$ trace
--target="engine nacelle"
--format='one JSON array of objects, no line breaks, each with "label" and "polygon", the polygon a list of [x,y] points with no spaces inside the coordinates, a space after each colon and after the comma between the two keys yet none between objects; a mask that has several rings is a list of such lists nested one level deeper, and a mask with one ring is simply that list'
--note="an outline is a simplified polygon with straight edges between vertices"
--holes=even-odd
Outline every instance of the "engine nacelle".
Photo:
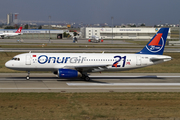
[{"label": "engine nacelle", "polygon": [[61,78],[69,78],[78,77],[82,77],[82,74],[76,70],[68,69],[59,69],[58,72],[58,77]]}]

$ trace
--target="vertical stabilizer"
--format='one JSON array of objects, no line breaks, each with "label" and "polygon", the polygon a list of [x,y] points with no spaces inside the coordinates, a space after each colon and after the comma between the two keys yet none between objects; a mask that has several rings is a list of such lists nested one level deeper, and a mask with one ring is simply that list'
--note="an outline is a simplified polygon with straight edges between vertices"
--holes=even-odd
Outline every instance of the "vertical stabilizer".
[{"label": "vertical stabilizer", "polygon": [[141,51],[136,54],[153,54],[162,55],[163,53],[166,42],[167,37],[169,29],[170,28],[161,28],[148,43]]},{"label": "vertical stabilizer", "polygon": [[21,27],[14,33],[21,33],[22,27]]}]

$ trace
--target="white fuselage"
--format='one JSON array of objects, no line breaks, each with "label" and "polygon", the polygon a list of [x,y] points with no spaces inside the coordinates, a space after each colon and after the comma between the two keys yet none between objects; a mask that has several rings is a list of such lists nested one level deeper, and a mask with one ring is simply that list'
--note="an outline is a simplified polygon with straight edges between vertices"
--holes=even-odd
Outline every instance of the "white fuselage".
[{"label": "white fuselage", "polygon": [[13,59],[6,62],[5,66],[8,68],[16,70],[31,71],[55,71],[61,68],[74,69],[78,68],[79,69],[83,69],[83,71],[88,72],[110,71],[118,71],[132,69],[143,67],[163,62],[171,60],[171,56],[159,55],[139,54],[132,54],[122,53],[124,54],[118,53],[89,53],[26,53],[24,54],[20,54],[14,57]]},{"label": "white fuselage", "polygon": [[0,35],[3,36],[8,37],[20,35],[23,33],[1,33]]}]

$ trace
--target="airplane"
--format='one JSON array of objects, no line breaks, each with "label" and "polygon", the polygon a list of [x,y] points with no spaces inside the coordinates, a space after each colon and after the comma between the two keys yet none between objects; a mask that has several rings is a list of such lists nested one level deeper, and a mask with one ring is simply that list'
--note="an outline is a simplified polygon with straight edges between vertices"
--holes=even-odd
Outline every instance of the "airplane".
[{"label": "airplane", "polygon": [[51,71],[55,74],[60,78],[74,78],[79,77],[87,81],[91,80],[89,79],[91,78],[87,75],[92,72],[111,71],[120,71],[138,68],[149,66],[168,61],[172,60],[171,56],[169,56],[163,55],[164,47],[165,47],[166,39],[168,34],[169,28],[161,28],[147,44],[140,52],[133,54],[129,53],[73,53],[25,53],[17,55],[10,60],[5,63],[5,66],[10,69],[17,70],[27,71],[29,73],[26,77],[27,80],[29,80],[30,71]]},{"label": "airplane", "polygon": [[98,43],[99,42],[103,42],[103,39],[99,40],[101,39],[97,36],[93,36],[95,35],[91,36],[91,38],[87,41],[89,42],[93,42]]},{"label": "airplane", "polygon": [[22,27],[18,27],[20,28],[14,33],[0,33],[1,38],[4,39],[4,37],[10,37],[18,35],[19,35],[23,34],[21,33]]}]

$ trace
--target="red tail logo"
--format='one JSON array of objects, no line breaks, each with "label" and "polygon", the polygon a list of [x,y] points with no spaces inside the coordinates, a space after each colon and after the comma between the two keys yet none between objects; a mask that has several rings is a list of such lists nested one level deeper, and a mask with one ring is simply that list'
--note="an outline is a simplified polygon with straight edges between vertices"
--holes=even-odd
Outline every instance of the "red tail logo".
[{"label": "red tail logo", "polygon": [[163,45],[159,45],[159,41],[160,41],[163,34],[162,33],[158,33],[154,38],[148,45],[151,46],[161,46]]},{"label": "red tail logo", "polygon": [[14,33],[21,33],[22,27],[21,27]]}]

